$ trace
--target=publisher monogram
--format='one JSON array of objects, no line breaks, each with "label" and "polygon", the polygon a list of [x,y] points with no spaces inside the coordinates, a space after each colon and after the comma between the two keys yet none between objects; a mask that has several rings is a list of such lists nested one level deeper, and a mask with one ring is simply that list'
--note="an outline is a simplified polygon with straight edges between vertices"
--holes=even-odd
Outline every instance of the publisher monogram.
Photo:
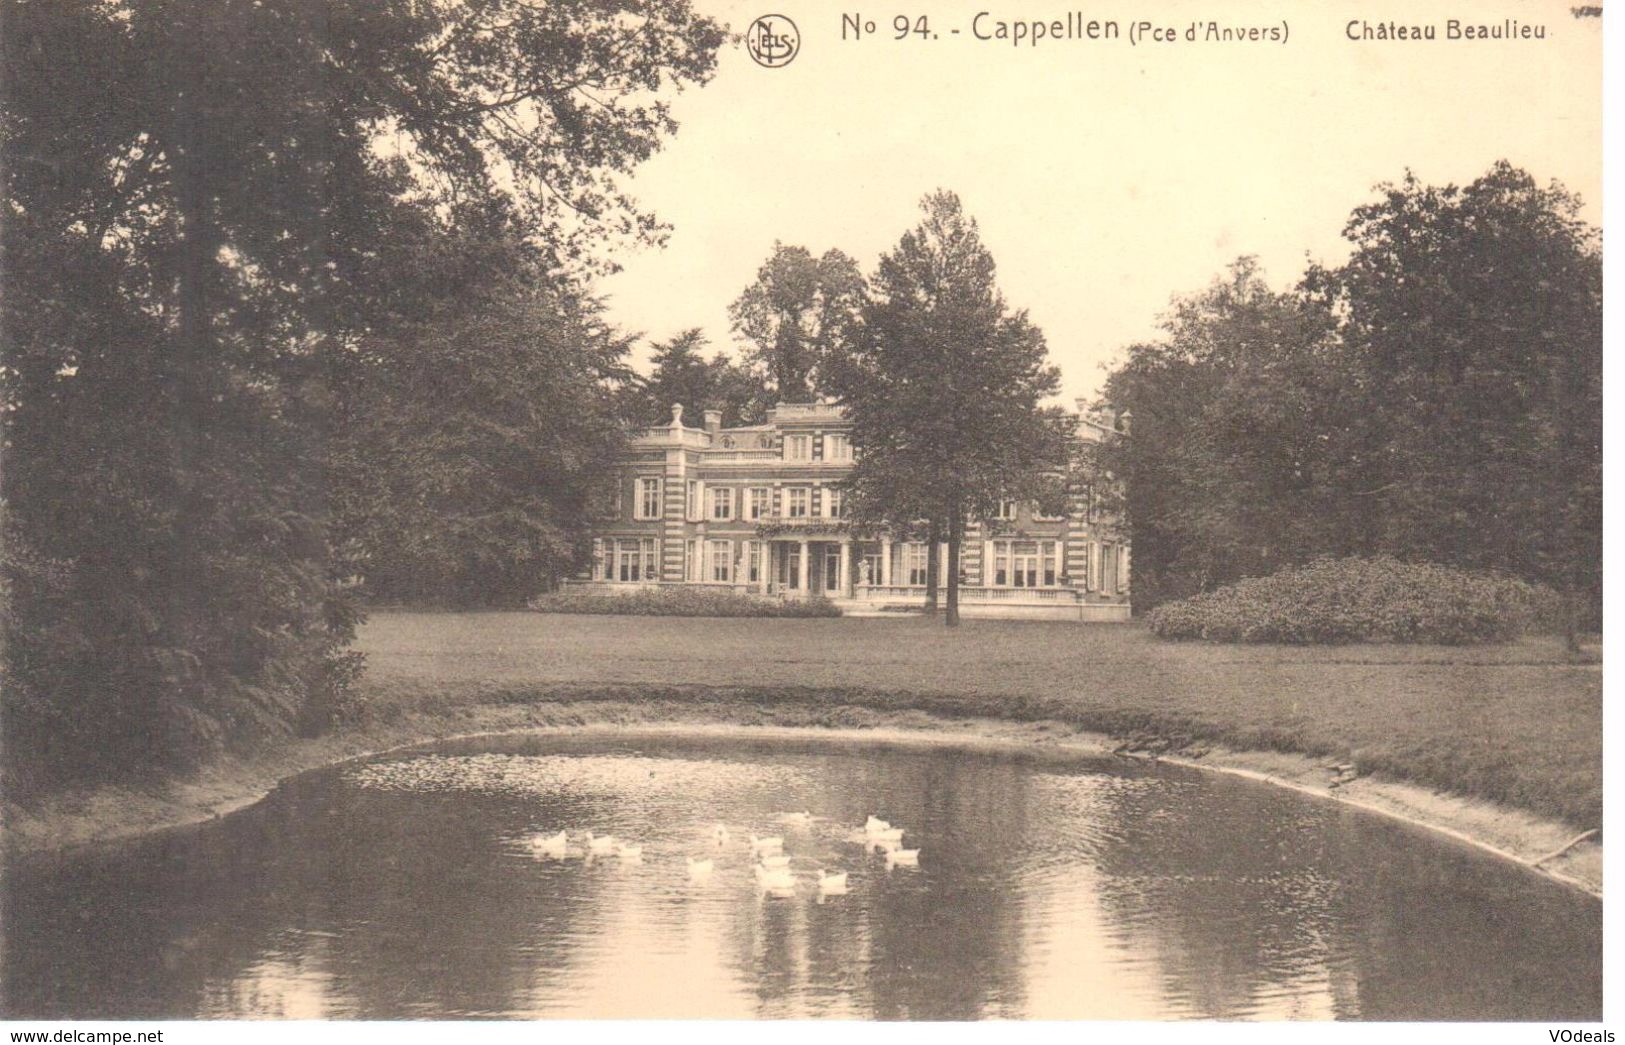
[{"label": "publisher monogram", "polygon": [[792,20],[783,15],[769,14],[757,18],[746,32],[745,41],[748,52],[757,63],[768,68],[776,68],[789,64],[799,52],[800,41],[798,29]]}]

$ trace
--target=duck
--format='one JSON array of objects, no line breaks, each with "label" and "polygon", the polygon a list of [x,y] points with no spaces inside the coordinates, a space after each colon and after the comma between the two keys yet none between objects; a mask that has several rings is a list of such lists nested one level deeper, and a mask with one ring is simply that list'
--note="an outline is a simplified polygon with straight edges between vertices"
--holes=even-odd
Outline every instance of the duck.
[{"label": "duck", "polygon": [[613,854],[618,858],[625,861],[641,861],[643,853],[643,845],[617,843]]},{"label": "duck", "polygon": [[865,822],[864,829],[866,833],[873,833],[890,829],[890,823],[871,814]]},{"label": "duck", "polygon": [[888,867],[895,866],[917,866],[919,861],[920,849],[894,849],[886,852],[886,860]]},{"label": "duck", "polygon": [[844,871],[832,872],[820,869],[818,873],[817,883],[820,893],[828,895],[847,892],[848,873]]},{"label": "duck", "polygon": [[904,830],[901,828],[888,828],[888,829],[869,832],[867,836],[870,843],[879,846],[901,845]]},{"label": "duck", "polygon": [[568,840],[567,833],[561,830],[555,835],[535,834],[529,840],[529,844],[532,851],[537,854],[557,858],[562,858],[568,854]]},{"label": "duck", "polygon": [[612,836],[597,836],[589,829],[585,836],[588,853],[598,855],[605,855],[613,853],[617,850],[620,842]]},{"label": "duck", "polygon": [[783,845],[783,839],[779,836],[759,838],[753,834],[750,837],[750,842],[753,853],[757,855],[768,854],[776,854],[782,851]]},{"label": "duck", "polygon": [[755,875],[759,888],[771,892],[793,891],[796,885],[794,876],[787,868],[771,869],[758,865],[755,869]]},{"label": "duck", "polygon": [[782,854],[763,854],[760,859],[760,865],[768,870],[787,869],[790,865],[790,856]]},{"label": "duck", "polygon": [[710,858],[700,859],[689,857],[687,861],[687,870],[691,877],[702,877],[711,874],[714,869],[714,860]]}]

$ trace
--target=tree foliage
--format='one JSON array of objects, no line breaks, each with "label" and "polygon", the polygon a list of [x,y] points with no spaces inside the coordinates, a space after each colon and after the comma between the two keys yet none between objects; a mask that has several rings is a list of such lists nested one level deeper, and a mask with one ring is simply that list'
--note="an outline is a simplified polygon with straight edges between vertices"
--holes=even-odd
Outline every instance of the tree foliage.
[{"label": "tree foliage", "polygon": [[1529,579],[1546,581],[1568,594],[1575,613],[1586,599],[1600,606],[1602,489],[1602,290],[1600,233],[1579,218],[1579,201],[1558,184],[1541,187],[1529,174],[1502,162],[1464,188],[1425,186],[1409,173],[1399,184],[1381,186],[1381,199],[1355,209],[1344,233],[1355,249],[1347,262],[1334,270],[1312,270],[1306,286],[1338,307],[1344,318],[1343,337],[1365,366],[1371,406],[1383,425],[1372,458],[1375,541],[1383,550],[1467,566],[1507,570]]},{"label": "tree foliage", "polygon": [[1297,294],[1271,291],[1253,259],[1243,257],[1202,292],[1176,300],[1163,322],[1164,340],[1129,347],[1126,360],[1109,378],[1105,396],[1118,416],[1131,418],[1131,436],[1102,447],[1110,465],[1124,480],[1124,508],[1134,540],[1137,603],[1147,606],[1297,562],[1317,553],[1355,550],[1343,546],[1356,536],[1342,531],[1352,437],[1364,429],[1350,382],[1357,382],[1334,336],[1330,313]]},{"label": "tree foliage", "polygon": [[861,301],[863,281],[858,265],[844,253],[833,249],[816,259],[806,248],[775,243],[773,255],[761,266],[757,278],[729,308],[734,327],[752,346],[746,362],[760,370],[776,402],[804,402],[829,389],[825,371],[832,354],[842,351],[851,339]]},{"label": "tree foliage", "polygon": [[772,401],[771,394],[757,373],[718,350],[709,360],[703,354],[708,342],[700,328],[693,328],[653,347],[651,375],[641,385],[637,415],[642,423],[652,425],[667,423],[672,404],[683,404],[688,411],[689,423],[694,423],[705,409],[719,409],[724,425],[751,424],[762,422]]},{"label": "tree foliage", "polygon": [[1175,302],[1160,343],[1134,346],[1108,382],[1106,401],[1132,417],[1132,436],[1118,447],[1135,547],[1137,605],[1144,607],[1323,555],[1378,554],[1508,572],[1596,602],[1601,590],[1601,266],[1596,232],[1578,218],[1578,201],[1556,184],[1542,188],[1526,173],[1501,162],[1465,188],[1426,186],[1410,175],[1353,212],[1345,231],[1353,253],[1337,268],[1315,266],[1295,292],[1273,293],[1245,258],[1207,291]]},{"label": "tree foliage", "polygon": [[848,481],[852,496],[849,511],[857,523],[913,529],[923,519],[928,539],[948,541],[947,623],[957,624],[959,553],[968,517],[990,517],[1001,498],[1036,496],[1044,473],[1064,465],[1066,454],[1065,416],[1039,405],[1059,388],[1058,370],[1049,363],[1043,336],[1024,311],[1011,310],[996,287],[994,261],[956,195],[941,190],[922,200],[923,220],[881,258],[851,351],[830,372],[852,421],[857,458]]},{"label": "tree foliage", "polygon": [[673,126],[661,89],[708,78],[722,30],[678,0],[428,0],[6,0],[0,88],[6,209],[3,233],[8,605],[5,702],[8,761],[14,787],[173,765],[229,742],[324,718],[334,685],[354,669],[339,653],[354,622],[331,571],[325,455],[336,416],[332,375],[361,341],[433,314],[433,302],[517,258],[486,259],[463,244],[521,240],[526,261],[553,275],[605,264],[590,244],[661,233],[618,187],[617,176],[648,156]]},{"label": "tree foliage", "polygon": [[344,569],[363,579],[373,599],[421,604],[515,607],[581,563],[597,481],[611,469],[625,437],[621,390],[630,382],[626,340],[603,324],[596,304],[520,284],[500,286],[447,316],[365,346],[353,397],[346,405],[344,452],[336,460],[334,489]]}]

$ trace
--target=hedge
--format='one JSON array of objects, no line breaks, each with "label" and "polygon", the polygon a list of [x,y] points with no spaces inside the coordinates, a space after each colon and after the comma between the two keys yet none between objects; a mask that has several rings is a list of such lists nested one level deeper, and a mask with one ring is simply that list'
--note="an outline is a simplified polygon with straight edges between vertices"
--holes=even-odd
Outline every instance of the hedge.
[{"label": "hedge", "polygon": [[530,610],[546,613],[718,617],[765,617],[788,618],[839,617],[840,611],[824,598],[788,601],[777,601],[729,591],[715,591],[702,588],[659,588],[640,590],[622,595],[561,592],[537,596],[526,603]]},{"label": "hedge", "polygon": [[1341,644],[1363,642],[1433,643],[1455,645],[1507,641],[1523,633],[1536,619],[1549,619],[1556,596],[1551,590],[1507,577],[1424,563],[1406,563],[1389,557],[1324,559],[1160,606],[1147,615],[1151,631],[1162,638],[1289,644]]}]

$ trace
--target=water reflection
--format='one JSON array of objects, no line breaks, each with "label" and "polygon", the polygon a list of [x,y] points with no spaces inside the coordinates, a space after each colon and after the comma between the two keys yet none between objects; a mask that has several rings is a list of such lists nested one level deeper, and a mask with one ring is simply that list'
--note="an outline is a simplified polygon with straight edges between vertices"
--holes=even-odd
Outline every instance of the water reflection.
[{"label": "water reflection", "polygon": [[[1110,763],[1074,768],[945,750],[889,750],[882,746],[653,740],[637,745],[536,738],[453,746],[299,780],[251,811],[206,829],[56,858],[12,862],[4,897],[3,1009],[8,1016],[364,1018],[562,1016],[935,1019],[1032,1018],[1596,1019],[1600,1012],[1600,904],[1425,834],[1276,789],[1184,771]],[[566,827],[612,833],[644,843],[645,861],[538,859],[524,842],[529,833]],[[781,832],[803,885],[793,899],[764,898],[754,886],[745,835]],[[872,812],[905,826],[924,853],[919,868],[891,868],[849,835]],[[851,893],[821,901],[809,882],[819,866],[850,870]],[[685,873],[685,856],[713,855],[716,872],[697,882]],[[774,821],[775,812],[807,808],[821,815],[810,826]],[[719,850],[710,835],[717,820],[733,828],[733,843]]]}]

